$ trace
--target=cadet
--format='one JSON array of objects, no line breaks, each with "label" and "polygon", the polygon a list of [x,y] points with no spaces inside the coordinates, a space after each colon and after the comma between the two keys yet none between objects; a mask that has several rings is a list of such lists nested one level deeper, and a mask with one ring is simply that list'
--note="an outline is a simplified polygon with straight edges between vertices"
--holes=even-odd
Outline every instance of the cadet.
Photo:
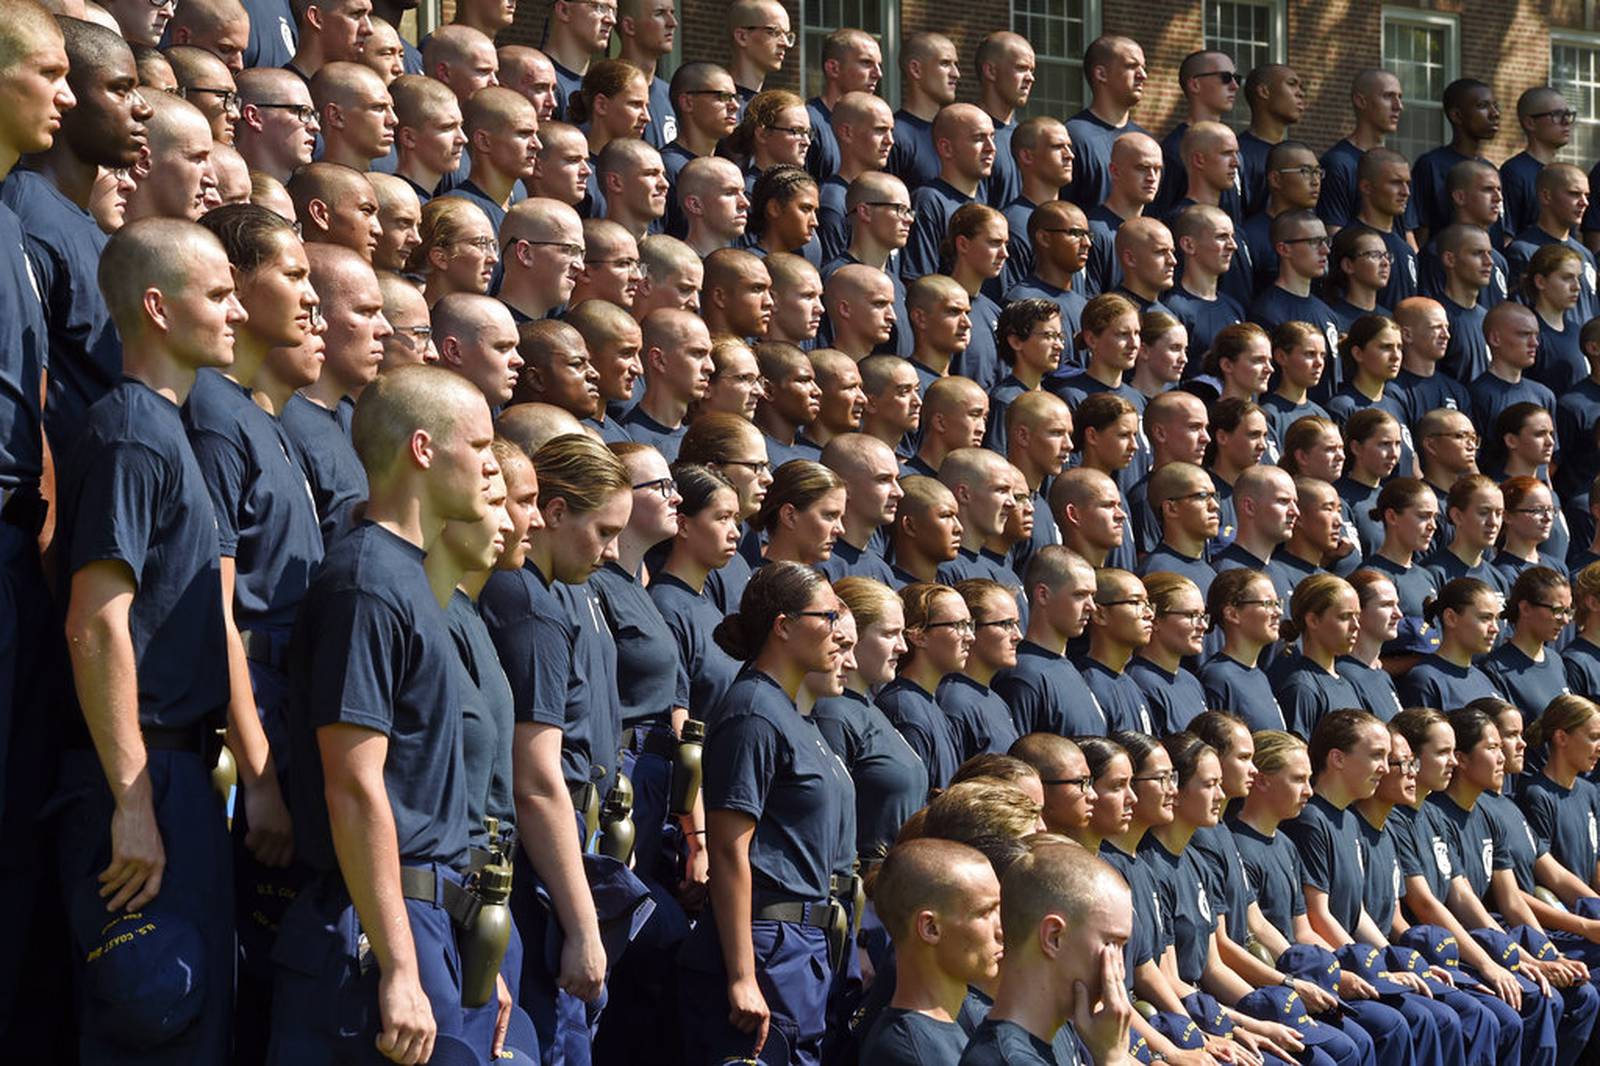
[{"label": "cadet", "polygon": [[1066,122],[1074,157],[1073,178],[1067,198],[1081,206],[1098,204],[1106,198],[1110,185],[1109,164],[1113,145],[1124,133],[1147,133],[1131,119],[1131,111],[1142,99],[1148,78],[1143,50],[1136,40],[1123,36],[1104,35],[1091,42],[1084,53],[1083,76],[1090,86],[1091,100],[1086,107]]},{"label": "cadet", "polygon": [[991,684],[1011,708],[1018,733],[1051,732],[1066,736],[1102,734],[1107,727],[1104,713],[1076,667],[1064,657],[1068,642],[1082,635],[1094,606],[1096,583],[1093,568],[1077,553],[1055,544],[1033,553],[1023,585],[1028,596],[1029,621],[1023,642],[1019,645],[1017,666],[997,673]]},{"label": "cadet", "polygon": [[1316,213],[1326,224],[1330,234],[1355,221],[1357,211],[1358,185],[1357,171],[1360,160],[1367,151],[1384,146],[1386,138],[1397,131],[1403,109],[1402,89],[1399,79],[1391,72],[1376,68],[1359,70],[1351,81],[1350,100],[1355,119],[1355,127],[1351,134],[1330,148],[1321,159],[1324,175]]},{"label": "cadet", "polygon": [[896,113],[892,147],[886,169],[909,187],[921,187],[934,181],[939,176],[940,164],[932,134],[932,124],[941,108],[955,103],[960,75],[956,48],[947,36],[933,32],[918,32],[907,38],[900,56],[903,92],[902,107]]},{"label": "cadet", "polygon": [[[216,239],[190,222],[151,220],[127,225],[109,242],[99,264],[102,292],[124,343],[123,380],[92,408],[63,470],[59,555],[71,580],[66,626],[82,722],[69,727],[58,795],[60,873],[72,927],[81,1004],[79,1055],[85,1063],[224,1061],[228,1055],[233,963],[231,865],[223,809],[209,782],[225,711],[231,728],[259,726],[247,699],[232,698],[237,675],[230,651],[217,518],[179,413],[200,369],[231,363],[233,328],[244,320],[225,253]],[[35,41],[49,42],[48,30],[34,22]]]}]

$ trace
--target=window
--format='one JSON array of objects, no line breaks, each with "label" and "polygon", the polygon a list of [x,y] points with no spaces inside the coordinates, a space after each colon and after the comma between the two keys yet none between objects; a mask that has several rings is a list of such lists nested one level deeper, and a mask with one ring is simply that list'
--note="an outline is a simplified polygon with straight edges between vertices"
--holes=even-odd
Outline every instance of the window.
[{"label": "window", "polygon": [[1241,76],[1265,64],[1284,61],[1286,50],[1286,12],[1283,0],[1206,0],[1204,12],[1205,48],[1231,55]]},{"label": "window", "polygon": [[899,77],[896,52],[898,40],[898,4],[885,0],[801,0],[799,36],[801,95],[808,99],[820,93],[823,85],[821,69],[823,45],[828,35],[841,28],[859,28],[873,35],[879,43],[883,60],[883,78],[877,94],[891,101],[897,98]]},{"label": "window", "polygon": [[[1082,67],[1082,58],[1087,45],[1099,33],[1100,13],[1098,0],[1012,0],[1011,29],[1029,40],[1036,52],[1036,79],[1029,100],[1018,119],[1040,114],[1055,116],[1065,121],[1085,106],[1087,96]],[[964,68],[963,77],[970,76]]]},{"label": "window", "polygon": [[1450,139],[1448,125],[1443,113],[1442,98],[1444,88],[1459,75],[1459,26],[1455,16],[1415,10],[1386,9],[1383,13],[1383,65],[1399,78],[1404,96],[1404,109],[1398,131],[1389,146],[1413,159]]},{"label": "window", "polygon": [[1572,139],[1560,155],[1560,159],[1587,167],[1600,149],[1600,38],[1552,32],[1551,41],[1551,85],[1562,92],[1569,104],[1577,113]]}]

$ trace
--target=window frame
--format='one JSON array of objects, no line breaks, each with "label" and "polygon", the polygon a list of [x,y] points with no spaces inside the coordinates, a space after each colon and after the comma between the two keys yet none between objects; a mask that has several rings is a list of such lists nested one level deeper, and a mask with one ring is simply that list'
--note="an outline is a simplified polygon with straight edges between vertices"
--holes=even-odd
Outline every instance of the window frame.
[{"label": "window frame", "polygon": [[[1398,75],[1389,65],[1391,57],[1386,54],[1387,28],[1392,23],[1443,31],[1445,38],[1445,52],[1443,68],[1443,82],[1446,87],[1461,76],[1461,28],[1459,14],[1431,10],[1386,5],[1382,8],[1380,30],[1380,64],[1382,68]],[[1428,111],[1437,111],[1439,124],[1433,140],[1420,150],[1426,151],[1441,144],[1449,143],[1451,135],[1448,121],[1444,114],[1443,101],[1426,100]],[[1405,103],[1408,110],[1415,105],[1415,101],[1408,97]]]},{"label": "window frame", "polygon": [[[1573,124],[1572,137],[1557,157],[1560,161],[1573,163],[1586,169],[1593,163],[1579,147],[1581,142],[1580,133],[1586,126],[1593,131],[1592,143],[1600,144],[1600,111],[1592,115],[1585,116],[1578,100],[1555,80],[1555,50],[1559,47],[1577,48],[1593,52],[1597,57],[1596,69],[1600,73],[1600,33],[1552,27],[1549,32],[1549,84],[1563,93],[1577,114]],[[1600,91],[1595,94],[1600,99]]]},{"label": "window frame", "polygon": [[[1063,64],[1076,71],[1083,98],[1083,106],[1087,106],[1089,96],[1082,66],[1083,55],[1069,56],[1049,55],[1039,52],[1037,42],[1029,41],[1035,47],[1036,69],[1035,89],[1039,83],[1038,74],[1045,65]],[[1083,11],[1084,36],[1085,46],[1101,35],[1103,24],[1103,0],[1059,0],[1063,7],[1075,3],[1081,4]],[[1017,0],[1008,0],[1008,15],[1007,28],[1012,32],[1020,32],[1017,28]],[[1043,113],[1034,110],[1031,105],[1019,112],[1019,116]],[[1071,114],[1052,115],[1064,122],[1070,118]],[[963,56],[963,77],[967,76],[966,65],[970,60]]]},{"label": "window frame", "polygon": [[[1269,34],[1267,63],[1287,63],[1287,25],[1288,19],[1287,0],[1203,0],[1201,15],[1204,46],[1207,50],[1224,51],[1206,33],[1210,23],[1209,14],[1215,5],[1222,3],[1233,3],[1241,6],[1265,8],[1269,10]],[[1250,69],[1240,65],[1239,72],[1241,77],[1248,76]]]},{"label": "window frame", "polygon": [[[865,3],[876,3],[882,10],[883,31],[880,37],[883,71],[877,94],[890,103],[892,107],[898,107],[900,84],[898,57],[900,49],[900,6],[897,0],[861,0]],[[798,90],[803,99],[809,100],[821,94],[822,84],[809,84],[809,58],[807,43],[807,29],[823,31],[823,35],[845,27],[824,25],[807,21],[808,8],[819,8],[823,0],[796,0],[796,42],[794,51],[800,61],[797,70]]]}]

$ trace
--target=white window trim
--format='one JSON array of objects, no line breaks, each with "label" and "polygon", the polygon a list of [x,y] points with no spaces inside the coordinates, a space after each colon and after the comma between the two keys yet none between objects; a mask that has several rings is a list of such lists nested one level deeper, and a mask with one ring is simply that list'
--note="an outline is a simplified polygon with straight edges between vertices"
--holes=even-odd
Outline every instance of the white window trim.
[{"label": "white window trim", "polygon": [[[1580,30],[1552,28],[1549,32],[1549,51],[1548,56],[1550,71],[1549,83],[1554,87],[1554,52],[1557,47],[1566,46],[1600,52],[1600,33]],[[1561,159],[1586,167],[1590,166],[1590,161],[1579,158],[1575,153],[1572,142],[1557,155]],[[1580,113],[1574,123],[1574,142],[1579,127],[1584,125],[1595,126],[1600,125],[1600,113],[1587,117]],[[1569,106],[1576,108],[1576,104],[1569,100]]]},{"label": "white window trim", "polygon": [[[1103,33],[1103,0],[1082,0],[1084,11],[1085,38],[1086,44],[1098,38]],[[1008,29],[1014,29],[1017,17],[1015,0],[1008,0],[1008,16],[1006,25]],[[1083,58],[1081,54],[1075,57],[1051,56],[1042,57],[1048,60],[1057,61],[1065,59],[1074,59],[1081,64]],[[1083,90],[1085,103],[1089,98],[1086,81]],[[1070,115],[1055,116],[1065,122]],[[1080,81],[1084,77],[1080,65]],[[1036,51],[1036,60],[1039,58]],[[966,72],[963,66],[964,77]]]},{"label": "white window trim", "polygon": [[[1386,29],[1391,22],[1444,30],[1446,35],[1445,86],[1460,78],[1461,48],[1460,18],[1458,14],[1411,8],[1385,6],[1382,10],[1382,22],[1380,28],[1380,50],[1387,36]],[[1448,143],[1451,136],[1448,121],[1443,118],[1442,100],[1436,103],[1440,110],[1441,124],[1435,143]],[[1381,54],[1380,63],[1387,69],[1388,56]]]},{"label": "white window trim", "polygon": [[[883,74],[876,94],[891,103],[892,107],[899,107],[900,77],[898,59],[900,48],[900,6],[897,0],[872,0],[883,8],[884,24],[881,45]],[[799,58],[798,77],[801,98],[808,100],[820,94],[822,86],[807,84],[809,60],[805,30],[805,0],[798,0],[795,9],[798,19],[795,53]]]},{"label": "white window trim", "polygon": [[[1270,8],[1269,45],[1269,62],[1281,64],[1287,63],[1287,0],[1231,0],[1231,1]],[[1202,31],[1209,20],[1206,16],[1206,9],[1217,0],[1204,0],[1202,10]],[[1240,71],[1241,75],[1248,75],[1249,71]],[[1210,47],[1212,42],[1206,41],[1206,47]]]}]

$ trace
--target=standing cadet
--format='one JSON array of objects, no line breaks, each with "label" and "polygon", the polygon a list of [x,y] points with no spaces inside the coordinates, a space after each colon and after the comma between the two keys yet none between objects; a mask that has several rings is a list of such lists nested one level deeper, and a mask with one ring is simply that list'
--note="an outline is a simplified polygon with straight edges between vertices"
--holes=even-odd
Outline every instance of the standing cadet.
[{"label": "standing cadet", "polygon": [[860,29],[844,28],[829,34],[822,43],[820,61],[823,84],[821,92],[806,103],[812,134],[806,158],[806,170],[820,183],[840,169],[840,147],[832,125],[833,111],[845,95],[852,92],[875,93],[882,78],[882,59],[880,46],[873,36]]},{"label": "standing cadet", "polygon": [[1105,35],[1091,42],[1084,54],[1083,75],[1090,84],[1091,100],[1088,106],[1067,121],[1074,158],[1074,170],[1068,198],[1081,206],[1098,204],[1108,196],[1110,182],[1109,168],[1112,145],[1125,133],[1146,131],[1131,120],[1131,112],[1143,97],[1147,76],[1144,52],[1137,42],[1127,36]]},{"label": "standing cadet", "polygon": [[619,6],[616,34],[619,40],[620,57],[641,70],[647,79],[649,120],[642,135],[650,145],[660,150],[676,138],[678,124],[667,82],[657,72],[659,62],[673,52],[678,21],[675,0],[627,0]]},{"label": "standing cadet", "polygon": [[1412,170],[1413,188],[1419,245],[1453,221],[1454,210],[1446,183],[1450,171],[1462,161],[1488,162],[1479,154],[1483,145],[1496,139],[1500,130],[1501,111],[1491,86],[1475,78],[1459,78],[1445,87],[1441,104],[1452,131],[1452,140],[1425,153],[1416,160]]},{"label": "standing cadet", "polygon": [[932,124],[940,109],[955,102],[960,75],[956,47],[945,35],[932,32],[918,32],[907,39],[901,53],[902,107],[895,114],[894,142],[886,169],[910,187],[920,187],[937,179],[940,168],[932,134]]},{"label": "standing cadet", "polygon": [[1107,731],[1105,715],[1077,668],[1064,656],[1068,642],[1082,635],[1094,606],[1096,582],[1093,568],[1077,554],[1056,544],[1034,552],[1023,584],[1028,598],[1028,624],[1023,642],[1018,647],[1018,665],[997,674],[990,685],[1011,707],[1017,733],[1050,732],[1063,736],[1096,735]]},{"label": "standing cadet", "polygon": [[1251,115],[1249,126],[1240,133],[1240,175],[1244,209],[1247,215],[1261,210],[1266,202],[1268,176],[1270,172],[1268,156],[1273,148],[1288,138],[1290,127],[1300,121],[1307,108],[1307,99],[1303,83],[1295,70],[1284,64],[1269,63],[1257,66],[1244,81],[1244,93]]},{"label": "standing cadet", "polygon": [[1524,149],[1501,165],[1500,174],[1505,193],[1504,231],[1507,236],[1514,235],[1535,222],[1540,211],[1534,183],[1545,165],[1555,162],[1558,154],[1571,140],[1577,114],[1559,90],[1543,85],[1523,91],[1517,102],[1517,119],[1526,139]]},{"label": "standing cadet", "polygon": [[[100,265],[100,284],[124,344],[124,378],[89,414],[63,476],[60,557],[71,580],[66,629],[83,723],[68,737],[59,796],[60,872],[71,921],[81,994],[79,1053],[84,1062],[223,1062],[228,1055],[233,961],[231,865],[223,812],[209,781],[225,711],[237,744],[239,725],[260,729],[247,699],[229,699],[239,684],[229,646],[218,528],[210,496],[179,414],[199,370],[232,362],[234,326],[244,319],[226,257],[216,238],[186,221],[152,220],[125,226],[108,244]],[[149,991],[133,1001],[125,997],[133,985]]]},{"label": "standing cadet", "polygon": [[1189,161],[1181,147],[1188,129],[1201,123],[1222,123],[1233,108],[1243,79],[1237,72],[1234,60],[1225,52],[1201,50],[1186,55],[1179,68],[1178,83],[1186,105],[1188,118],[1174,126],[1161,143],[1164,158],[1163,187],[1158,200],[1158,214],[1164,216],[1189,193],[1185,168]]},{"label": "standing cadet", "polygon": [[1006,31],[997,31],[987,34],[980,43],[973,63],[979,80],[979,106],[990,116],[995,128],[996,157],[993,170],[986,184],[985,203],[1001,210],[1020,194],[1021,187],[1016,160],[1011,149],[1012,136],[1017,127],[1016,112],[1027,105],[1035,77],[1036,57],[1032,46],[1025,37]]},{"label": "standing cadet", "polygon": [[371,486],[364,522],[335,545],[299,611],[290,650],[290,730],[296,770],[297,854],[315,871],[285,915],[274,960],[279,964],[269,1062],[308,1063],[371,1059],[373,1049],[394,1062],[426,1062],[437,1035],[460,1035],[463,1023],[461,962],[452,921],[469,903],[460,875],[468,850],[467,802],[455,648],[445,615],[433,594],[422,562],[448,521],[476,521],[487,508],[489,481],[498,471],[491,449],[493,431],[486,402],[469,383],[437,367],[404,367],[385,375],[366,390],[351,430]]},{"label": "standing cadet", "polygon": [[1357,211],[1358,183],[1357,168],[1362,156],[1371,149],[1384,146],[1386,138],[1397,131],[1403,107],[1402,87],[1398,78],[1386,69],[1370,68],[1359,71],[1351,81],[1350,99],[1355,118],[1355,127],[1351,134],[1330,148],[1320,160],[1325,174],[1316,211],[1331,233],[1354,222]]}]

